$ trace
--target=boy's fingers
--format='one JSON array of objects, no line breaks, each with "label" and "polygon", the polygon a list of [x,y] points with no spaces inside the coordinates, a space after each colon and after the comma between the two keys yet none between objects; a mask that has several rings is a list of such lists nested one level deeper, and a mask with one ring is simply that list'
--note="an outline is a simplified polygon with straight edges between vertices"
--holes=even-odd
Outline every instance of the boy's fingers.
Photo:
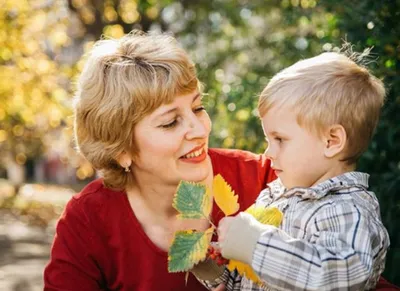
[{"label": "boy's fingers", "polygon": [[220,246],[218,242],[210,242],[210,246],[213,247],[214,251],[221,252],[221,250]]},{"label": "boy's fingers", "polygon": [[237,217],[236,216],[234,217],[225,217],[220,220],[217,231],[218,236],[218,240],[219,242],[223,242],[225,239],[225,237],[232,223]]},{"label": "boy's fingers", "polygon": [[221,284],[216,288],[210,290],[215,291],[224,291],[225,289],[225,285],[223,284]]}]

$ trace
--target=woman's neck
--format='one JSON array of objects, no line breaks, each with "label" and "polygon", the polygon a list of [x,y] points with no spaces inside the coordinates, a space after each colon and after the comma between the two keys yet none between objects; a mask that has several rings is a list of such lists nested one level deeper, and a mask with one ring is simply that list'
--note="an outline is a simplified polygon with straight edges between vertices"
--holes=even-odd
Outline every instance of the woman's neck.
[{"label": "woman's neck", "polygon": [[[178,214],[176,210],[172,206],[175,193],[179,184],[179,181],[173,182],[168,182],[157,179],[151,173],[141,172],[133,168],[133,172],[135,175],[136,184],[129,189],[127,189],[128,197],[130,200],[134,199],[142,205],[139,207],[144,207],[149,213],[153,213],[154,217],[161,217],[166,219],[174,217]],[[210,170],[208,175],[205,180],[200,183],[207,185],[212,190],[213,176],[213,171],[211,161],[212,160],[208,159]]]},{"label": "woman's neck", "polygon": [[139,208],[141,208],[147,212],[152,214],[153,218],[167,219],[172,218],[176,216],[177,212],[172,206],[173,202],[173,198],[176,191],[178,185],[170,184],[172,185],[149,184],[144,187],[140,183],[127,190],[127,194],[130,201]]},{"label": "woman's neck", "polygon": [[[154,181],[154,176],[152,180],[141,176],[140,179],[136,179],[137,183],[132,187],[126,191],[132,209],[136,217],[146,234],[153,243],[163,250],[167,250],[173,237],[174,232],[179,230],[196,229],[200,231],[204,231],[209,227],[209,223],[208,219],[186,219],[184,220],[176,218],[178,213],[172,206],[175,192],[177,191],[178,183],[161,183],[161,181]],[[213,174],[211,170],[209,177],[204,181],[208,186],[212,186],[212,180]]]}]

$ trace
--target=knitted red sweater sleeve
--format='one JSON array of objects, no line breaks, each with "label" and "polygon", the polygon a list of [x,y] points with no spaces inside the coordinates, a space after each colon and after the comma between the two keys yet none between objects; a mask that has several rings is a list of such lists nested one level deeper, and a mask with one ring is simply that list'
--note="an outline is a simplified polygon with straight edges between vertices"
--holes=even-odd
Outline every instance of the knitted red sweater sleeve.
[{"label": "knitted red sweater sleeve", "polygon": [[59,221],[56,230],[56,235],[52,246],[50,262],[45,269],[44,274],[44,291],[77,291],[75,290],[87,291],[104,290],[98,285],[101,280],[101,273],[94,258],[95,247],[92,243],[94,238],[94,234],[91,227],[89,219],[82,207],[82,201],[77,198],[73,198],[67,205],[62,216]]}]

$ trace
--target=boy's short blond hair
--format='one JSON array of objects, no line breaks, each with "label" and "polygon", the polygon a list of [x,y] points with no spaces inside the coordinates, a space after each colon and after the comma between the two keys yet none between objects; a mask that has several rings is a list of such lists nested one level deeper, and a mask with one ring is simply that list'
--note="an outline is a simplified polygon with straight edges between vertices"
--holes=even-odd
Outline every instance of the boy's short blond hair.
[{"label": "boy's short blond hair", "polygon": [[339,53],[330,52],[321,54],[315,57],[300,61],[282,71],[273,77],[265,89],[261,93],[258,106],[260,117],[264,116],[272,107],[289,106],[294,110],[299,124],[318,134],[330,125],[339,124],[343,126],[347,134],[346,156],[345,161],[350,164],[355,163],[368,146],[378,122],[381,109],[384,103],[385,95],[384,83],[375,77],[364,67],[354,62],[351,58]]},{"label": "boy's short blond hair", "polygon": [[126,173],[122,167],[117,163],[116,158],[121,152],[126,151],[135,156],[137,150],[133,135],[135,126],[142,118],[163,104],[167,104],[173,101],[175,97],[189,94],[200,88],[194,65],[187,54],[178,44],[174,38],[165,34],[146,34],[139,31],[135,31],[119,39],[113,39],[101,40],[97,42],[87,56],[86,62],[78,81],[78,86],[75,98],[75,138],[78,149],[83,155],[102,175],[107,186],[113,188],[124,188],[133,182],[133,175]]}]

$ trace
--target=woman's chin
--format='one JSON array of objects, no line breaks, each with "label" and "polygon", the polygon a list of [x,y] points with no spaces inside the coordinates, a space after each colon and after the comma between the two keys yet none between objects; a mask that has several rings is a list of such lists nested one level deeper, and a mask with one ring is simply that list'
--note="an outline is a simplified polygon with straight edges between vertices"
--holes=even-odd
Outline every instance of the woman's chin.
[{"label": "woman's chin", "polygon": [[212,167],[211,162],[208,156],[203,161],[199,163],[187,163],[183,164],[183,167],[179,169],[181,173],[181,180],[189,181],[193,182],[198,183],[205,181],[212,173]]},{"label": "woman's chin", "polygon": [[183,175],[181,180],[190,181],[190,182],[199,183],[203,182],[208,178],[210,171],[205,172],[203,173],[199,173],[200,171],[199,172],[191,174],[192,175],[187,174]]}]

